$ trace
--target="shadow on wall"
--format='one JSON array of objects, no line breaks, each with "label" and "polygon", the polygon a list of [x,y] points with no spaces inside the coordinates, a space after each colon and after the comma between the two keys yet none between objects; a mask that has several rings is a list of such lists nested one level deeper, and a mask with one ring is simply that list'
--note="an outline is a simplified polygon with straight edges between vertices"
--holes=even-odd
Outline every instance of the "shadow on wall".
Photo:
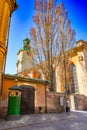
[{"label": "shadow on wall", "polygon": [[83,95],[76,94],[74,98],[75,98],[75,106],[76,110],[82,110],[87,111],[87,96]]},{"label": "shadow on wall", "polygon": [[64,95],[62,94],[50,92],[48,92],[47,95],[47,112],[50,113],[60,113],[65,111],[64,108],[64,103],[61,107],[60,101],[60,97],[64,97]]}]

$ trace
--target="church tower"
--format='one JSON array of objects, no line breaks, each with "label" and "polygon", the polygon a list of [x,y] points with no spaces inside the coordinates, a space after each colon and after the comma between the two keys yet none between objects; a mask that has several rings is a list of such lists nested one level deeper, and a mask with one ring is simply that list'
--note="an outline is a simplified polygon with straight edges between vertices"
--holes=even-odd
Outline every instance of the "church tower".
[{"label": "church tower", "polygon": [[2,74],[4,73],[5,59],[7,51],[7,44],[9,43],[5,43],[8,41],[6,41],[7,37],[9,30],[8,32],[9,28],[9,25],[12,12],[17,8],[16,0],[0,0],[0,92],[1,94],[2,79]]},{"label": "church tower", "polygon": [[17,67],[17,74],[19,74],[19,75],[23,72],[32,67],[33,67],[34,64],[33,63],[32,57],[33,51],[31,49],[30,44],[30,40],[27,38],[26,37],[23,41],[23,48],[19,50],[18,54]]}]

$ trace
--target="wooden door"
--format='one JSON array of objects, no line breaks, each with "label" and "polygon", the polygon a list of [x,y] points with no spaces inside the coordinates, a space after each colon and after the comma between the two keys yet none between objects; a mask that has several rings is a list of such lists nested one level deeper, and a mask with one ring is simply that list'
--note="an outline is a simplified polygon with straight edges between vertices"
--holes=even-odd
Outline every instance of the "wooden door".
[{"label": "wooden door", "polygon": [[21,114],[27,114],[34,113],[34,103],[35,93],[35,89],[33,87],[29,86],[21,86],[21,93],[22,91],[21,98]]}]

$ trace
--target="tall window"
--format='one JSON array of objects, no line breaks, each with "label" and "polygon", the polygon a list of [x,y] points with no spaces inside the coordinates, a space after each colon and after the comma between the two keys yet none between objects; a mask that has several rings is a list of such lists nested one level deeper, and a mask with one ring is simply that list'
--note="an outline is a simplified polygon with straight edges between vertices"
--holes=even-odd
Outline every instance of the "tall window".
[{"label": "tall window", "polygon": [[70,92],[72,92],[73,93],[78,91],[78,86],[77,79],[76,68],[74,64],[71,64],[69,68],[69,77],[70,85],[69,83]]}]

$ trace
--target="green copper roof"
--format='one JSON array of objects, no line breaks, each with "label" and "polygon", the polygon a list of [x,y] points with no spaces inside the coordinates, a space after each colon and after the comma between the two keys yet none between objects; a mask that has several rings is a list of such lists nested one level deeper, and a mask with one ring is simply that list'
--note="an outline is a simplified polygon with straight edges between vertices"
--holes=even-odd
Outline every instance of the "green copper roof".
[{"label": "green copper roof", "polygon": [[22,50],[21,48],[17,54],[17,56],[20,52],[21,51],[26,51],[28,55],[30,55],[34,54],[34,53],[30,46],[30,40],[27,36],[23,41],[23,45]]},{"label": "green copper roof", "polygon": [[23,41],[24,43],[24,41],[29,43],[30,42],[29,38],[25,38]]},{"label": "green copper roof", "polygon": [[30,42],[29,38],[25,38],[23,41],[23,50],[30,50]]},{"label": "green copper roof", "polygon": [[9,78],[15,80],[16,79],[28,82],[29,81],[33,83],[33,82],[42,83],[51,83],[51,81],[50,80],[46,80],[34,78],[30,78],[17,75],[18,74],[13,75],[9,74],[4,74],[4,78]]}]

